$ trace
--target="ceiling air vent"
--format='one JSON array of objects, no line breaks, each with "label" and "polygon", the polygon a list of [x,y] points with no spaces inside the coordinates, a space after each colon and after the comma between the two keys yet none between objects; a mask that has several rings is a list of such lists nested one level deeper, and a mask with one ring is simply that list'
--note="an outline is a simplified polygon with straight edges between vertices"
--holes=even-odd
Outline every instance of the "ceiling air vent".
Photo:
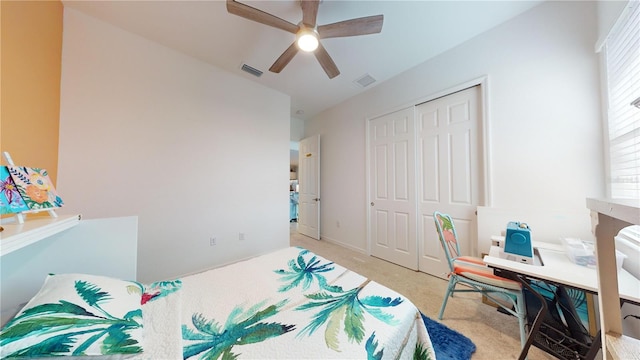
[{"label": "ceiling air vent", "polygon": [[375,82],[377,80],[368,74],[365,74],[365,75],[355,80],[355,83],[364,88]]},{"label": "ceiling air vent", "polygon": [[248,73],[257,77],[260,77],[263,73],[263,72],[257,69],[246,64],[242,64],[241,70],[242,70]]}]

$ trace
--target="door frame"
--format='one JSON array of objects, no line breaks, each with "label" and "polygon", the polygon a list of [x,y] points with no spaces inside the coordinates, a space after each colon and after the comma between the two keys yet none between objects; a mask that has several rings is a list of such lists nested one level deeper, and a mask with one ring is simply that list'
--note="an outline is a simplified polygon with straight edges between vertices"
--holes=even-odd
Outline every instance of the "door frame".
[{"label": "door frame", "polygon": [[[491,147],[489,85],[489,76],[485,75],[410,101],[377,114],[365,117],[365,171],[366,201],[364,205],[366,209],[366,235],[367,245],[366,247],[367,255],[371,255],[371,235],[370,231],[371,225],[371,208],[369,205],[372,201],[370,197],[371,184],[369,175],[370,173],[370,155],[369,151],[370,143],[369,135],[370,129],[370,120],[410,107],[442,97],[475,86],[480,86],[480,94],[481,118],[479,124],[480,128],[478,132],[480,144],[482,151],[480,158],[482,163],[480,167],[481,172],[480,197],[478,206],[492,206],[493,201],[492,184]],[[473,255],[478,256],[478,243],[471,244],[471,250]],[[416,203],[416,213],[417,211],[417,201]],[[415,181],[417,181],[417,173]]]}]

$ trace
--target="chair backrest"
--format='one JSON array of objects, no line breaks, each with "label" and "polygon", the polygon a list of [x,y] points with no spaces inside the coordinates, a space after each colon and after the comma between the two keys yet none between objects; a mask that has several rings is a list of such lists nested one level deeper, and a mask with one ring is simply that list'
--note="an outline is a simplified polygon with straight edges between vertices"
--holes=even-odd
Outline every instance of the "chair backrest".
[{"label": "chair backrest", "polygon": [[454,269],[453,260],[460,255],[459,246],[457,240],[457,235],[453,221],[450,215],[441,213],[435,210],[433,216],[440,241],[442,247],[445,252],[450,269],[452,272]]}]

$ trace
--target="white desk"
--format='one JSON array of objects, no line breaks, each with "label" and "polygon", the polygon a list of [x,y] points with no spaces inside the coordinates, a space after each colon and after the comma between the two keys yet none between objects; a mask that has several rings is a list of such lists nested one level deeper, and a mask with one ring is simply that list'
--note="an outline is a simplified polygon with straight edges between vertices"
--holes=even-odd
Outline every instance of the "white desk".
[{"label": "white desk", "polygon": [[[535,278],[587,291],[595,294],[599,294],[598,274],[596,270],[574,264],[565,254],[560,245],[534,242],[534,246],[540,255],[543,266],[527,264],[505,259],[500,257],[501,248],[492,246],[488,255],[484,257],[484,261],[488,266]],[[623,268],[617,275],[618,282],[619,298],[635,303],[640,305],[640,281]],[[631,353],[637,353],[635,342],[631,342]],[[603,340],[602,345],[603,351],[608,350]],[[619,303],[616,295],[615,301]],[[526,354],[528,348],[523,352]]]},{"label": "white desk", "polygon": [[[543,266],[539,266],[521,263],[501,258],[498,255],[499,248],[492,245],[489,255],[485,256],[484,261],[488,266],[505,270],[525,275],[529,277],[545,280],[583,290],[596,294],[598,293],[598,282],[596,269],[593,269],[575,264],[568,258],[562,250],[561,246],[554,244],[535,243],[537,249],[544,264]],[[618,283],[620,298],[639,304],[640,304],[640,281],[623,268],[618,274]]]}]

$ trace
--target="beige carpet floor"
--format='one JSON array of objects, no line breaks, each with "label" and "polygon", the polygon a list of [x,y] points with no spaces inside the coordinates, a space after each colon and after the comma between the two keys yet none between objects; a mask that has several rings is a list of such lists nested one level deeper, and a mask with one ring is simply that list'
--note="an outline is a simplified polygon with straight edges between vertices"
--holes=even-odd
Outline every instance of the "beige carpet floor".
[{"label": "beige carpet floor", "polygon": [[[414,271],[327,241],[318,241],[299,234],[292,225],[290,236],[291,246],[301,246],[336,263],[390,288],[402,294],[417,306],[422,313],[436,320],[446,289],[447,282],[437,277]],[[472,359],[517,359],[520,352],[518,322],[516,318],[499,312],[492,306],[482,303],[481,295],[473,293],[459,294],[449,299],[443,318],[440,322],[470,338],[476,345],[477,349]],[[528,356],[528,360],[549,359],[556,358],[532,346]]]}]

